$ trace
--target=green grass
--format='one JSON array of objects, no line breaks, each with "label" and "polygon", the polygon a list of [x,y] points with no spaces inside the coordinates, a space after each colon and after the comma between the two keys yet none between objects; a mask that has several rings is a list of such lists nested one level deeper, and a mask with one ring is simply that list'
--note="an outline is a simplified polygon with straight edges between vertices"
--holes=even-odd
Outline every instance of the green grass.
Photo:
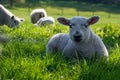
[{"label": "green grass", "polygon": [[[10,41],[6,44],[1,45],[2,52],[2,56],[0,58],[0,80],[29,80],[79,80],[119,80],[120,78],[119,73],[120,75],[120,29],[120,25],[118,16],[120,16],[119,14],[112,13],[113,18],[107,18],[106,15],[107,13],[103,11],[99,11],[95,12],[96,14],[101,15],[101,19],[100,22],[90,27],[103,39],[103,40],[108,49],[109,53],[109,60],[105,62],[103,61],[89,61],[83,60],[79,61],[76,63],[70,59],[66,59],[62,56],[58,55],[45,55],[46,45],[48,41],[53,35],[61,32],[68,33],[68,27],[65,27],[61,25],[56,22],[56,26],[54,27],[51,26],[37,27],[30,23],[30,16],[29,18],[30,13],[33,8],[30,9],[30,11],[26,8],[21,8],[15,7],[9,10],[18,16],[25,18],[25,22],[21,24],[20,28],[16,29],[12,29],[7,27],[8,26],[0,26],[0,32],[4,35],[9,37]],[[50,7],[47,8],[48,12],[49,15],[55,17],[53,18],[57,18],[60,14],[58,8],[54,8],[50,6]],[[69,17],[76,15],[75,9],[73,8],[66,8],[65,6],[65,12],[64,16]],[[81,11],[80,14],[87,17],[90,17],[92,13],[89,11],[83,12],[85,11]],[[68,14],[67,11],[72,12],[74,13]],[[56,15],[55,12],[59,12]]]}]

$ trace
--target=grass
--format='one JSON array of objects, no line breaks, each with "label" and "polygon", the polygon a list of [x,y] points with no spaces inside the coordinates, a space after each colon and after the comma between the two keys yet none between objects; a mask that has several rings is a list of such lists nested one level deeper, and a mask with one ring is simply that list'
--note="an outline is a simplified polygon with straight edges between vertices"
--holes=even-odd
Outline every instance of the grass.
[{"label": "grass", "polygon": [[[120,78],[119,73],[120,75],[120,31],[120,27],[119,18],[116,17],[120,15],[118,14],[112,13],[112,17],[113,15],[115,17],[109,18],[105,17],[107,13],[103,11],[98,11],[94,13],[101,15],[101,19],[100,22],[90,27],[103,39],[103,40],[108,49],[110,56],[109,55],[109,60],[105,62],[103,61],[90,61],[82,60],[77,62],[79,63],[75,63],[70,59],[66,59],[62,56],[58,55],[45,55],[45,53],[46,45],[48,41],[53,35],[61,32],[68,33],[68,27],[64,27],[56,22],[56,26],[54,27],[48,26],[40,27],[36,27],[32,24],[30,22],[29,14],[33,8],[32,7],[29,11],[28,8],[21,8],[15,7],[9,10],[20,17],[24,17],[26,21],[21,24],[20,28],[16,29],[12,29],[7,27],[8,26],[1,26],[0,28],[0,32],[4,35],[9,37],[10,41],[6,44],[1,45],[2,52],[2,56],[0,58],[0,80],[51,80],[119,80]],[[50,7],[47,8],[48,12],[48,14],[56,18],[61,15],[58,13],[59,14],[52,13],[55,12],[59,12],[58,8],[54,8],[50,6]],[[66,8],[65,6],[65,12],[64,16],[69,17],[76,15],[75,9],[73,8]],[[84,16],[90,17],[92,12],[88,11],[84,12],[85,11],[81,11],[80,14]],[[68,14],[67,11],[72,12],[74,13],[72,14]]]}]

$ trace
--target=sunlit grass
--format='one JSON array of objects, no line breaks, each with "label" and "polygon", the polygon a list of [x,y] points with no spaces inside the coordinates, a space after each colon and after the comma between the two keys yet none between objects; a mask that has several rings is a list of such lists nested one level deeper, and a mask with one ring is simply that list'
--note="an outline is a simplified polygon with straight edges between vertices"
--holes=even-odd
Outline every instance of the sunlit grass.
[{"label": "sunlit grass", "polygon": [[[91,26],[91,27],[103,40],[108,49],[110,56],[109,55],[109,60],[105,62],[103,61],[89,61],[83,60],[79,61],[76,63],[71,59],[67,59],[57,54],[55,55],[45,55],[46,51],[46,45],[49,39],[55,34],[63,32],[64,33],[68,33],[68,26],[64,26],[60,25],[56,20],[56,26],[53,27],[51,26],[36,27],[32,24],[30,22],[30,12],[31,12],[33,8],[30,9],[30,11],[26,8],[16,8],[15,6],[15,9],[10,9],[13,13],[20,17],[21,17],[25,18],[25,22],[23,22],[19,28],[15,29],[8,28],[7,26],[0,26],[0,29],[1,33],[9,37],[10,41],[6,44],[3,44],[1,48],[2,50],[2,55],[0,58],[0,80],[28,80],[26,79],[33,80],[119,80],[120,78],[119,73],[120,75],[120,38],[120,32],[119,25],[120,27],[119,18],[115,18],[120,15],[112,14],[112,16],[116,16],[108,19],[106,15],[107,13],[102,11],[98,12],[94,12],[96,16],[97,14],[102,17],[101,18],[100,22],[96,24]],[[57,8],[55,8],[47,7],[48,15],[52,16],[56,19],[59,16],[61,16],[61,14],[59,14],[60,10]],[[65,8],[65,15],[63,15],[63,16],[70,17],[76,15],[75,9],[70,8]],[[80,11],[79,14],[83,16],[89,17],[92,16],[92,12],[84,12]],[[58,12],[56,15],[55,12]],[[72,12],[74,13],[72,15],[71,11]],[[69,13],[67,11],[68,9]]]}]

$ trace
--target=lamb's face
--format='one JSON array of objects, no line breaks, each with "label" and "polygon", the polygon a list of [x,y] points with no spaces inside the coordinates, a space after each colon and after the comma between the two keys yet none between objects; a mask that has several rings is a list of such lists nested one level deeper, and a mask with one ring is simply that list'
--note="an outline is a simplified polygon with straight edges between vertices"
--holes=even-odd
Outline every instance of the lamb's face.
[{"label": "lamb's face", "polygon": [[37,13],[33,15],[34,21],[35,24],[39,19],[44,17],[45,16],[44,13],[40,12],[42,13]]},{"label": "lamb's face", "polygon": [[30,15],[31,21],[33,24],[37,24],[36,23],[40,18],[47,17],[47,13],[46,10],[42,9],[34,9],[31,13]]},{"label": "lamb's face", "polygon": [[78,42],[82,42],[88,40],[90,36],[90,30],[87,20],[88,22],[88,19],[81,17],[75,17],[71,19],[69,24],[70,30],[69,31],[70,37],[73,41]]},{"label": "lamb's face", "polygon": [[14,28],[19,27],[20,23],[24,20],[14,16],[12,16],[9,21],[8,24],[9,27]]},{"label": "lamb's face", "polygon": [[94,16],[88,19],[80,16],[76,16],[78,17],[74,17],[70,19],[62,18],[58,18],[58,21],[64,25],[68,25],[70,27],[69,32],[69,33],[71,40],[73,40],[75,42],[84,42],[88,40],[89,40],[90,36],[90,31],[91,31],[89,27],[89,25],[96,23],[99,19],[99,17],[98,16]]}]

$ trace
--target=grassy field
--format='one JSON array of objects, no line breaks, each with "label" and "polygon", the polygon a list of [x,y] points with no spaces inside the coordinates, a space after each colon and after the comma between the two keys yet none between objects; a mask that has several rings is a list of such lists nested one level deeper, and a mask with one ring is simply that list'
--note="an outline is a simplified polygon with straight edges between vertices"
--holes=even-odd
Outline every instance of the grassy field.
[{"label": "grassy field", "polygon": [[[97,11],[96,10],[95,15],[100,15],[101,17],[100,22],[90,27],[103,39],[103,40],[109,52],[109,60],[105,62],[103,61],[90,61],[82,60],[77,62],[79,63],[75,63],[70,59],[66,59],[63,57],[59,55],[44,55],[46,49],[46,45],[48,41],[54,34],[61,33],[61,32],[68,33],[68,27],[65,27],[61,25],[56,22],[56,26],[55,27],[49,26],[40,27],[36,27],[31,23],[30,22],[30,13],[33,9],[38,7],[30,8],[31,9],[18,7],[13,7],[8,9],[19,17],[21,17],[25,18],[25,22],[23,22],[19,28],[15,29],[8,28],[7,26],[0,26],[0,32],[1,34],[7,36],[5,37],[9,37],[10,41],[6,44],[2,44],[0,45],[2,50],[2,55],[0,58],[0,80],[119,80],[120,78],[119,73],[120,75],[120,23],[120,14],[118,13],[111,13],[111,19],[106,16],[108,13],[104,11]],[[48,6],[47,8],[48,14],[49,16],[53,16],[55,19],[59,16],[61,16],[61,10],[59,10],[59,7]],[[75,8],[71,8],[65,7],[64,10],[64,15],[62,16],[71,17],[77,14],[77,12]],[[92,16],[92,12],[88,11],[80,11],[80,15],[88,17]]]}]

